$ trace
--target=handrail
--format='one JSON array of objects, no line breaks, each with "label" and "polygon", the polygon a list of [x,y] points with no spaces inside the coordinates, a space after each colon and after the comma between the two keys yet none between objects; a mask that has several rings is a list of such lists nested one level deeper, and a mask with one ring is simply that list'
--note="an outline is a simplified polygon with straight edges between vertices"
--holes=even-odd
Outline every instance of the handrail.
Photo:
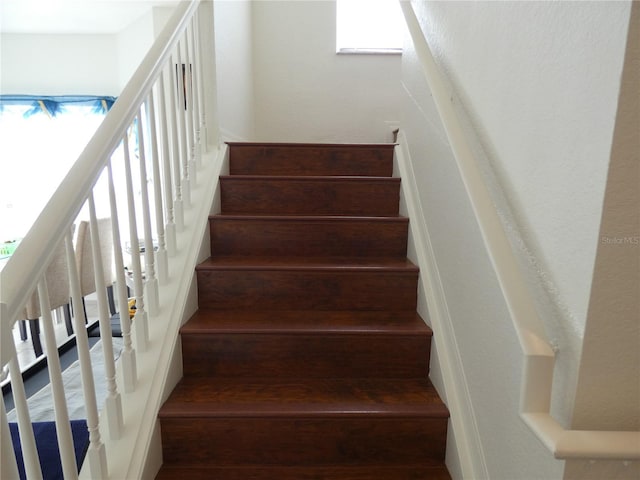
[{"label": "handrail", "polygon": [[[89,441],[81,478],[138,478],[146,466],[158,464],[151,452],[157,412],[166,380],[172,373],[173,349],[182,317],[191,309],[189,291],[221,164],[219,150],[206,148],[206,117],[216,122],[212,100],[215,96],[214,78],[207,79],[208,95],[203,91],[203,75],[213,72],[214,52],[202,53],[202,46],[212,42],[213,20],[210,2],[189,0],[177,3],[176,8],[123,91],[0,274],[0,381],[5,381],[8,366],[21,447],[27,478],[43,478],[32,420],[11,330],[36,286],[39,296],[42,331],[47,347],[47,358],[59,451],[65,478],[77,478],[66,398],[51,315],[52,306],[47,280],[68,281],[68,290],[62,288],[55,306],[72,301],[74,306],[82,305],[87,275],[80,276],[75,257],[84,258],[84,245],[72,246],[72,227],[84,205],[88,206],[90,240],[86,234],[94,285],[87,290],[96,294],[105,374],[99,381],[107,390],[98,405],[83,309],[74,307],[74,326]],[[117,365],[114,357],[111,318],[107,297],[107,285],[116,285],[120,313],[129,312],[126,286],[131,285],[136,304],[133,322],[126,313],[120,316],[123,346]],[[3,403],[0,409],[0,477],[16,478],[18,466],[8,431],[9,420]],[[134,276],[126,277],[120,234],[119,207],[128,221],[129,245],[145,247],[127,250]],[[103,173],[108,173],[108,194],[97,198],[95,186]],[[111,216],[97,221],[96,199],[108,202]],[[131,164],[137,160],[136,176],[142,197],[135,199]],[[114,177],[112,166],[122,166],[125,172]],[[189,65],[178,78],[177,65]],[[201,169],[204,180],[198,182],[196,172]],[[137,143],[129,148],[130,133]],[[151,226],[151,217],[156,219],[155,234]],[[149,182],[153,183],[153,194],[146,189]],[[58,270],[64,262],[64,272]]]},{"label": "handrail", "polygon": [[[13,323],[31,291],[35,288],[37,280],[42,274],[53,253],[46,242],[41,242],[43,238],[62,238],[76,217],[89,193],[106,165],[110,155],[121,142],[123,134],[136,116],[138,107],[147,96],[176,43],[180,33],[199,4],[196,0],[188,2],[179,2],[175,12],[164,28],[103,121],[73,166],[40,214],[14,254],[2,271],[2,277],[11,279],[11,282],[0,282],[0,303],[7,303],[7,316]],[[1,357],[2,364],[7,363]]]},{"label": "handrail", "polygon": [[452,103],[453,94],[438,67],[410,2],[399,0],[416,53],[427,80],[478,223],[482,236],[500,285],[524,355],[520,403],[520,416],[557,459],[577,459],[640,460],[640,432],[628,431],[589,431],[567,430],[550,414],[550,406],[554,365],[554,352],[546,336],[543,323],[536,310],[535,306],[490,195]]}]

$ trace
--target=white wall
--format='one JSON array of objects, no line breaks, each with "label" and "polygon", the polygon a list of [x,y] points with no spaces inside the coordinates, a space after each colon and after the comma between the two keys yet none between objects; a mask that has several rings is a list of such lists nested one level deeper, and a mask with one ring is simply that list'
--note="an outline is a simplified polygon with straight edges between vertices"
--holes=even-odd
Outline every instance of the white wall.
[{"label": "white wall", "polygon": [[218,97],[218,111],[221,133],[224,140],[239,141],[254,140],[253,48],[252,50],[252,15],[251,2],[247,0],[226,1],[215,1],[214,11],[216,54],[217,89]]},{"label": "white wall", "polygon": [[118,75],[120,87],[122,90],[146,54],[155,39],[154,30],[154,17],[151,10],[144,15],[140,17],[128,25],[115,35],[117,44],[116,54],[118,61]]},{"label": "white wall", "polygon": [[336,55],[335,1],[255,1],[253,5],[254,92],[255,96],[256,139],[264,141],[326,141],[379,142],[390,141],[392,128],[384,122],[399,120],[400,80],[401,57],[397,56],[368,56]]},{"label": "white wall", "polygon": [[[630,26],[610,162],[591,296],[586,325],[572,425],[573,429],[640,430],[640,294],[640,152],[640,96],[637,89],[640,84],[640,4],[635,2]],[[568,461],[564,479],[640,479],[640,461],[628,466],[618,462],[599,462],[594,466],[586,461]]]},{"label": "white wall", "polygon": [[544,278],[576,334],[581,335],[585,321],[614,122],[629,8],[628,2],[481,2],[418,2],[419,12],[434,26],[426,31],[429,41],[479,135],[481,144],[515,213],[514,219],[537,263],[536,267]]},{"label": "white wall", "polygon": [[117,95],[120,91],[115,39],[114,35],[15,34],[1,34],[0,39],[0,93],[54,95],[77,94],[102,95]]},{"label": "white wall", "polygon": [[[542,317],[547,320],[550,338],[559,346],[552,411],[569,427],[588,302],[615,119],[629,13],[629,3],[573,2],[428,2],[421,0],[412,2],[438,62],[449,79],[456,94],[452,99],[466,128],[516,252],[531,284]],[[555,460],[518,418],[522,357],[509,315],[473,215],[468,198],[414,52],[410,47],[404,53],[402,78],[405,90],[401,123],[409,143],[414,172],[446,302],[445,311],[455,343],[448,346],[458,355],[468,391],[461,392],[475,417],[478,435],[481,440],[479,470],[492,479],[555,479],[563,476],[564,462]],[[457,469],[451,450],[451,465]]]}]

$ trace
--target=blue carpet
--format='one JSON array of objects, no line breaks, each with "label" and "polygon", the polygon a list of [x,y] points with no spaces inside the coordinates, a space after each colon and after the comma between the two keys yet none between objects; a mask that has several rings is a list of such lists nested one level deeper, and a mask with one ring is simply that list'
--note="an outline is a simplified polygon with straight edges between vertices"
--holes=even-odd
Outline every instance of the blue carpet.
[{"label": "blue carpet", "polygon": [[[39,458],[44,480],[64,479],[57,440],[55,422],[37,422],[32,424]],[[89,445],[89,434],[87,428],[86,420],[73,420],[70,422],[74,446],[77,469],[80,470]],[[26,480],[22,451],[19,439],[18,427],[16,423],[10,423],[9,425],[20,476],[20,480]]]}]

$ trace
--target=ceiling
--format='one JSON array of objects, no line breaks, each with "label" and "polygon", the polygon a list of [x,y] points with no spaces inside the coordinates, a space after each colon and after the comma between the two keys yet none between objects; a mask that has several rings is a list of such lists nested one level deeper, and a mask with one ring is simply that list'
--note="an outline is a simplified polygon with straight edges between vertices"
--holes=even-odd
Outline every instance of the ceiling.
[{"label": "ceiling", "polygon": [[0,31],[4,33],[74,34],[84,34],[91,33],[110,34],[119,32],[128,25],[148,12],[154,6],[170,6],[176,4],[175,0],[0,0]]}]

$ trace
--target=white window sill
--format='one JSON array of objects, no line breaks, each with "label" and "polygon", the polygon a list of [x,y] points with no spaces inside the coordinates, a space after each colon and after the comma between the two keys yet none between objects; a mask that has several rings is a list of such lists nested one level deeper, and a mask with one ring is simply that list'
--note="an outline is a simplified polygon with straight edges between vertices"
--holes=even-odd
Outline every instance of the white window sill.
[{"label": "white window sill", "polygon": [[378,49],[356,48],[342,48],[337,51],[337,55],[402,55],[402,49]]}]

